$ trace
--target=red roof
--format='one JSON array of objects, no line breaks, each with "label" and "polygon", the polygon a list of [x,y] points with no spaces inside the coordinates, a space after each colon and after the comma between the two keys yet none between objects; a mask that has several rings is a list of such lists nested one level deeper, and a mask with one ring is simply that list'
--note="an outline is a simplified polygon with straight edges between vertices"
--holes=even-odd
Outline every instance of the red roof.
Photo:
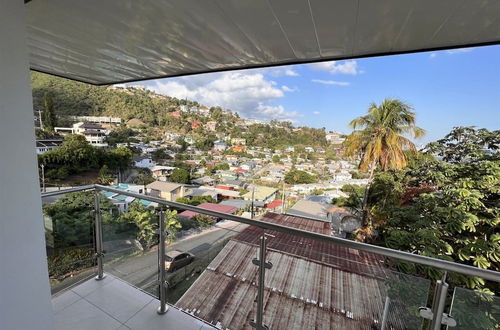
[{"label": "red roof", "polygon": [[271,202],[272,203],[267,204],[267,208],[273,209],[279,207],[277,206],[281,206],[282,202],[282,200],[275,200]]},{"label": "red roof", "polygon": [[[197,206],[201,208],[214,211],[229,214],[234,214],[237,210],[237,208],[233,206],[225,205],[210,203],[203,203]],[[178,215],[187,218],[191,218],[199,214],[197,212],[189,211],[189,210],[181,213]]]},{"label": "red roof", "polygon": [[239,168],[234,171],[237,173],[245,173],[249,171]]}]

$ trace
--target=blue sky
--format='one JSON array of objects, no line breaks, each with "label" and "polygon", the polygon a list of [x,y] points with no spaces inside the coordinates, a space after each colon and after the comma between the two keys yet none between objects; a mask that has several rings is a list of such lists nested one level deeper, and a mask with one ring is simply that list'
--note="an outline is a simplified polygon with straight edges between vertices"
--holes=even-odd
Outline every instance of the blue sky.
[{"label": "blue sky", "polygon": [[187,77],[156,80],[143,83],[153,90],[164,94],[198,101],[209,106],[218,105],[238,112],[245,118],[291,120],[297,125],[304,125],[349,133],[348,123],[351,119],[364,114],[371,102],[380,103],[384,98],[393,97],[401,99],[413,106],[417,114],[417,124],[428,131],[427,135],[419,144],[443,137],[453,126],[470,125],[492,129],[500,129],[500,46],[493,46],[395,56],[279,67],[200,75]]}]

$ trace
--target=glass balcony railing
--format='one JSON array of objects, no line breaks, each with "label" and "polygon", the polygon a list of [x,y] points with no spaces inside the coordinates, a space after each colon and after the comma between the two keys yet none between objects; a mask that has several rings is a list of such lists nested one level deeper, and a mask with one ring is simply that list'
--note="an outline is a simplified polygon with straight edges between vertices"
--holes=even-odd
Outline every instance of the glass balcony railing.
[{"label": "glass balcony railing", "polygon": [[43,204],[44,224],[46,243],[47,262],[52,293],[55,293],[65,288],[95,275],[97,268],[95,253],[94,202],[92,190],[81,193],[60,193],[56,195],[47,195],[42,200]]},{"label": "glass balcony railing", "polygon": [[[54,290],[60,290],[81,278],[97,275],[97,279],[109,273],[160,299],[159,314],[166,312],[168,303],[218,328],[323,329],[441,329],[446,326],[450,329],[498,329],[500,322],[499,298],[491,294],[468,290],[457,285],[465,277],[482,278],[495,293],[500,284],[500,273],[469,266],[333,237],[329,223],[320,221],[273,213],[264,214],[257,219],[249,219],[98,185],[43,194],[50,275]],[[215,220],[226,220],[216,225],[208,221],[203,231],[191,229],[191,220],[178,218],[177,211],[193,211]],[[421,270],[418,274],[432,273],[442,279],[437,281],[422,276],[414,276],[395,271],[402,262]],[[181,233],[174,236],[168,229],[172,218],[180,219]],[[108,194],[120,194],[127,203],[111,203]]]}]

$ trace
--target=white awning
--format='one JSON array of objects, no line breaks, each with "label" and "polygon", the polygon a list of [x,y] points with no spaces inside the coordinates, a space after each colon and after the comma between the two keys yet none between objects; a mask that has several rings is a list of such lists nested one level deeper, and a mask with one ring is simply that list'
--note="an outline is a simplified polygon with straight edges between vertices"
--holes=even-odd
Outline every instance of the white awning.
[{"label": "white awning", "polygon": [[32,0],[26,4],[28,19],[28,40],[31,69],[95,84],[106,84],[217,71],[392,54],[451,48],[496,44],[500,42],[500,1],[496,0],[145,0],[138,1],[125,0]]}]

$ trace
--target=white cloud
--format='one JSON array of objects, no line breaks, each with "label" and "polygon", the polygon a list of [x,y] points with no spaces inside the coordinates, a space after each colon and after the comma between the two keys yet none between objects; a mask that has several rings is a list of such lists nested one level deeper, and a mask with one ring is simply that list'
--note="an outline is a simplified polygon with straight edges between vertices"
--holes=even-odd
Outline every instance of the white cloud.
[{"label": "white cloud", "polygon": [[461,48],[446,50],[447,51],[434,52],[429,55],[430,58],[434,58],[438,56],[440,54],[453,55],[457,54],[461,54],[470,52],[474,50],[474,47],[469,47],[471,48]]},{"label": "white cloud", "polygon": [[338,62],[336,61],[325,62],[313,63],[308,66],[314,70],[322,71],[326,71],[332,74],[344,74],[355,75],[359,73],[357,66],[357,62],[353,60],[351,61]]},{"label": "white cloud", "polygon": [[298,88],[297,87],[291,88],[285,85],[284,85],[280,88],[285,92],[293,92],[298,91]]},{"label": "white cloud", "polygon": [[313,114],[318,115],[321,113],[318,111],[314,111]]},{"label": "white cloud", "polygon": [[460,48],[456,49],[451,49],[446,51],[446,53],[451,55],[456,54],[471,52],[474,48]]},{"label": "white cloud", "polygon": [[300,76],[297,72],[290,68],[282,68],[278,69],[273,69],[270,71],[269,72],[270,75],[274,77],[287,76]]},{"label": "white cloud", "polygon": [[225,73],[217,73],[156,81],[150,88],[159,93],[183,99],[195,100],[207,106],[218,106],[238,112],[244,117],[255,118],[265,120],[273,119],[286,120],[292,120],[300,116],[297,112],[291,111],[286,111],[282,105],[274,106],[269,105],[266,103],[284,97],[285,86],[280,87],[273,81],[267,80],[262,73],[257,73],[227,72]]},{"label": "white cloud", "polygon": [[328,85],[348,86],[351,84],[349,82],[345,82],[339,81],[327,80],[313,79],[310,81],[317,83]]},{"label": "white cloud", "polygon": [[298,117],[302,117],[302,115],[297,112],[293,111],[292,112],[286,111],[282,105],[274,106],[269,105],[265,105],[259,102],[256,109],[258,114],[262,116],[267,119],[286,120],[290,121],[295,122]]}]

